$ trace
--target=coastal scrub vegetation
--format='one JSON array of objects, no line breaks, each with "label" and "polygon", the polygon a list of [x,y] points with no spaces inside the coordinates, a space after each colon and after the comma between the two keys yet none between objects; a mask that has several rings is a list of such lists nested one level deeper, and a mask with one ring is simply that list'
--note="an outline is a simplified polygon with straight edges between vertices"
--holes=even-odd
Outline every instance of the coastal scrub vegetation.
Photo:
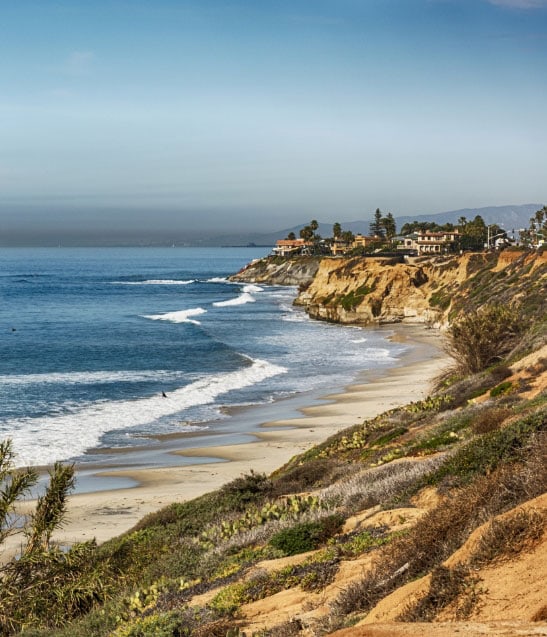
[{"label": "coastal scrub vegetation", "polygon": [[0,567],[0,632],[7,635],[16,633],[27,625],[45,626],[66,621],[87,612],[97,604],[106,600],[110,577],[101,562],[96,560],[96,543],[92,541],[77,544],[66,550],[52,543],[51,536],[55,529],[61,525],[66,511],[67,496],[74,484],[74,467],[56,463],[50,473],[49,483],[43,494],[38,497],[34,511],[26,515],[19,514],[17,506],[37,483],[39,475],[32,469],[15,470],[13,450],[10,441],[5,441],[0,446],[0,538],[3,542],[11,535],[18,533],[24,535],[17,557],[4,562]]},{"label": "coastal scrub vegetation", "polygon": [[516,344],[518,337],[526,330],[527,322],[525,315],[515,306],[505,306],[493,304],[489,304],[481,307],[477,310],[466,315],[455,321],[448,330],[447,351],[455,361],[457,374],[465,376],[477,373],[502,360]]},{"label": "coastal scrub vegetation", "polygon": [[[403,605],[397,621],[433,621],[443,612],[458,620],[471,617],[484,598],[480,569],[531,551],[544,540],[545,509],[526,504],[545,493],[547,481],[547,394],[539,380],[546,375],[545,357],[517,368],[514,362],[545,342],[545,323],[536,303],[527,303],[522,294],[519,304],[476,302],[481,295],[466,281],[465,298],[453,298],[452,307],[461,311],[452,321],[447,344],[457,363],[430,397],[386,412],[340,432],[289,461],[270,476],[252,472],[194,500],[173,504],[142,519],[132,530],[99,546],[92,541],[65,548],[53,544],[52,535],[62,521],[74,476],[73,468],[55,464],[49,485],[33,513],[24,518],[23,545],[17,558],[5,560],[0,572],[0,632],[6,635],[74,637],[274,637],[326,635],[361,620],[380,600],[410,581],[428,578],[415,602]],[[33,470],[15,471],[10,442],[0,445],[0,541],[17,531],[17,503],[36,483]],[[276,624],[263,617],[263,628],[251,627],[247,610],[261,599],[295,590],[302,599],[302,612]],[[449,566],[445,563],[479,529],[482,535],[466,558]],[[338,580],[354,561],[353,578]],[[478,286],[485,285],[489,275],[479,269]],[[545,608],[536,610],[536,617],[545,619]]]}]

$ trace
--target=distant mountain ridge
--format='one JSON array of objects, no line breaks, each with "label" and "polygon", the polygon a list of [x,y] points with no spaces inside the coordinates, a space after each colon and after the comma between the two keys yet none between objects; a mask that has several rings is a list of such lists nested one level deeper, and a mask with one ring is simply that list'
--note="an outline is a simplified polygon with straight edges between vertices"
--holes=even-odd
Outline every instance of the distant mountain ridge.
[{"label": "distant mountain ridge", "polygon": [[[428,221],[440,224],[455,223],[462,217],[472,220],[476,215],[480,215],[488,225],[495,223],[501,226],[509,233],[528,226],[530,217],[538,210],[542,208],[543,204],[535,203],[516,205],[493,206],[480,208],[469,208],[443,212],[434,214],[395,216],[398,232],[405,223],[415,221]],[[306,220],[304,223],[292,227],[269,233],[252,233],[210,238],[208,245],[243,245],[254,244],[260,246],[274,245],[277,240],[285,237],[292,231],[298,237],[300,229],[310,222]],[[354,233],[368,234],[372,216],[370,218],[352,221],[340,222],[343,230],[349,230]],[[318,234],[324,237],[332,236],[332,225],[338,219],[334,219],[332,223],[319,222]]]}]

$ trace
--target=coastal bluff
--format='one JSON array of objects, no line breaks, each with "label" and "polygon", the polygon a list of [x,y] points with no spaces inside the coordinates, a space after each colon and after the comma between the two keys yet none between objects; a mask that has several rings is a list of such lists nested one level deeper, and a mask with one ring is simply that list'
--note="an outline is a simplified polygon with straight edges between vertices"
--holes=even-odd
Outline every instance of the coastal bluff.
[{"label": "coastal bluff", "polygon": [[245,266],[237,273],[228,278],[235,282],[258,283],[287,286],[300,286],[304,287],[310,284],[317,273],[323,258],[311,256],[302,256],[295,258],[273,256],[254,260]]},{"label": "coastal bluff", "polygon": [[[461,311],[466,299],[473,301],[486,300],[502,293],[507,287],[504,283],[514,277],[516,283],[511,287],[510,298],[518,297],[518,281],[525,282],[532,272],[544,271],[547,264],[545,254],[516,252],[496,253],[465,253],[461,255],[426,257],[413,257],[402,259],[386,257],[295,257],[287,259],[268,257],[251,263],[230,279],[236,281],[300,286],[294,304],[304,308],[310,317],[331,322],[360,325],[401,323],[422,324],[436,328],[448,326],[449,315]],[[477,277],[488,278],[481,295],[472,300],[469,296],[470,281]]]}]

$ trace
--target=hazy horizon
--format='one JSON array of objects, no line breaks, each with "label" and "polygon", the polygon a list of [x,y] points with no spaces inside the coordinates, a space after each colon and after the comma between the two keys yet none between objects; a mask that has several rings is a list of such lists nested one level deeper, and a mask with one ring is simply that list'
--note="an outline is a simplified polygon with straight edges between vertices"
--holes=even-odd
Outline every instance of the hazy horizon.
[{"label": "hazy horizon", "polygon": [[0,244],[23,238],[37,242],[74,235],[85,241],[125,232],[126,237],[174,232],[186,236],[243,231],[268,232],[310,219],[341,220],[369,218],[377,207],[398,216],[430,214],[450,210],[546,200],[546,188],[547,0],[336,0],[263,2],[220,0],[100,0],[96,2],[23,0],[2,7],[0,91]]}]

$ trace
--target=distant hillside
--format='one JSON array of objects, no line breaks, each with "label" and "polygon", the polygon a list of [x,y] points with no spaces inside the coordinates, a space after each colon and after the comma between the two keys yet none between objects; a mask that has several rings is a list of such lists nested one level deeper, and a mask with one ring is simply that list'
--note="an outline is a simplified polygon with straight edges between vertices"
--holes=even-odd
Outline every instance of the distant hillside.
[{"label": "distant hillside", "polygon": [[[487,224],[495,223],[503,227],[509,232],[528,226],[530,217],[538,210],[542,208],[543,204],[531,203],[532,204],[497,206],[463,209],[427,215],[417,215],[395,216],[398,230],[406,223],[414,221],[431,221],[441,224],[450,222],[455,224],[461,216],[472,220],[477,214],[481,216]],[[203,240],[202,245],[243,245],[254,244],[260,246],[274,245],[277,239],[284,238],[291,232],[298,236],[300,229],[310,221],[308,220],[298,225],[269,233],[253,233],[212,237]],[[362,220],[348,221],[342,221],[335,219],[329,223],[320,222],[318,232],[323,237],[331,236],[333,223],[338,220],[344,230],[350,230],[355,234],[359,233],[368,234],[372,216]]]}]

